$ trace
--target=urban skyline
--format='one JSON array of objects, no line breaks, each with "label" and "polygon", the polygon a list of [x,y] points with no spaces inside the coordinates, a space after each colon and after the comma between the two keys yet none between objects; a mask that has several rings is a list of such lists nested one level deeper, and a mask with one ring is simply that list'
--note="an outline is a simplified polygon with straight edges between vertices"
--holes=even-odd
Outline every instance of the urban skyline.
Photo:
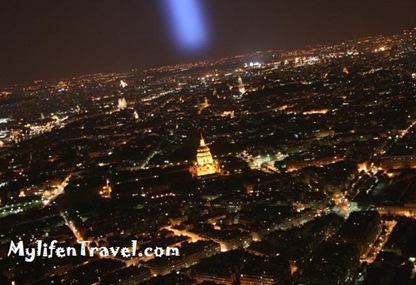
[{"label": "urban skyline", "polygon": [[[180,9],[180,1],[174,0],[135,1],[129,0],[121,2],[111,0],[73,1],[63,1],[41,0],[35,2],[23,0],[1,2],[0,32],[3,43],[0,47],[1,60],[0,79],[0,86],[7,87],[17,83],[27,83],[34,80],[49,79],[63,79],[84,74],[104,72],[126,72],[131,69],[142,69],[242,54],[263,50],[294,49],[316,44],[329,44],[372,35],[384,35],[389,36],[416,25],[412,11],[416,9],[416,2],[409,0],[387,1],[372,0],[363,2],[358,0],[338,2],[327,0],[317,0],[312,3],[301,1],[277,0],[246,1],[196,0],[187,0],[190,4],[188,9]],[[184,46],[178,38],[183,26],[200,28],[193,31],[182,30],[183,37],[190,36],[194,32],[203,35],[201,45],[194,45],[192,50]],[[189,22],[181,22],[180,18],[187,18]]]}]

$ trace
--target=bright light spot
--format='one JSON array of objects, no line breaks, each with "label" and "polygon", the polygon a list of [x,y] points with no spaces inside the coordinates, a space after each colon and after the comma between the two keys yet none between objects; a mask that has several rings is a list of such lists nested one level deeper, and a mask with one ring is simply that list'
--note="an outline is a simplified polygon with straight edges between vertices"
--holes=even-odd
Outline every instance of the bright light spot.
[{"label": "bright light spot", "polygon": [[120,81],[120,87],[123,88],[127,87],[128,85],[125,81],[121,80]]}]

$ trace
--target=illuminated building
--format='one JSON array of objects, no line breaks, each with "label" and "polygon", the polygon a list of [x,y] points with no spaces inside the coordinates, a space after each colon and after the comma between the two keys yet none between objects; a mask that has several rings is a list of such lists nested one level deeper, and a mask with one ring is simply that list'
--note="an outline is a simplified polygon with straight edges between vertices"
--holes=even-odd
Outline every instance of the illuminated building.
[{"label": "illuminated building", "polygon": [[59,92],[68,91],[69,89],[68,85],[65,82],[61,81],[57,84],[56,89]]},{"label": "illuminated building", "polygon": [[387,155],[382,157],[381,160],[381,167],[388,170],[393,169],[409,169],[416,168],[416,155],[411,154],[409,155]]},{"label": "illuminated building", "polygon": [[211,241],[198,241],[194,243],[187,243],[182,245],[180,251],[180,256],[173,255],[171,256],[166,256],[162,258],[158,258],[151,260],[144,265],[150,269],[151,274],[154,276],[160,275],[164,275],[168,274],[173,271],[177,271],[183,268],[188,268],[193,265],[197,263],[204,258],[210,257],[219,253],[220,252],[220,248],[219,244]]},{"label": "illuminated building", "polygon": [[213,159],[212,155],[209,148],[205,143],[204,139],[201,134],[200,145],[197,150],[196,161],[196,163],[192,166],[191,166],[189,170],[193,177],[197,177],[209,175],[217,173],[221,172],[220,171],[219,165],[217,161]]},{"label": "illuminated building", "polygon": [[123,109],[127,108],[127,102],[125,98],[120,98],[122,99],[118,99],[118,109],[122,110]]},{"label": "illuminated building", "polygon": [[139,118],[139,116],[136,110],[135,110],[133,114],[134,119],[138,120]]},{"label": "illuminated building", "polygon": [[128,85],[125,81],[121,80],[120,81],[120,87],[123,88],[127,87]]},{"label": "illuminated building", "polygon": [[17,197],[21,198],[26,197],[26,195],[23,189],[21,189],[19,193],[19,196]]},{"label": "illuminated building", "polygon": [[394,144],[381,158],[380,165],[383,169],[387,170],[398,169],[416,169],[416,152],[415,143],[416,133],[415,122],[413,122],[410,127],[402,132],[400,141]]},{"label": "illuminated building", "polygon": [[377,208],[377,212],[378,211],[380,215],[386,215],[390,216],[392,215],[396,216],[411,217],[416,218],[416,204],[414,203],[406,203],[403,205],[385,205],[378,207]]},{"label": "illuminated building", "polygon": [[112,188],[111,187],[109,183],[109,181],[107,178],[106,184],[100,192],[101,197],[108,199],[112,198],[111,197]]},{"label": "illuminated building", "polygon": [[215,273],[197,272],[194,271],[192,274],[192,278],[196,280],[197,280],[198,283],[207,282],[213,282],[216,284],[229,285],[234,284],[236,278],[235,274],[230,273],[226,275],[222,274]]},{"label": "illuminated building", "polygon": [[233,94],[233,99],[241,99],[246,92],[247,92],[246,87],[241,76],[238,76],[237,83],[236,85],[235,83],[230,86],[229,87]]},{"label": "illuminated building", "polygon": [[246,92],[245,86],[241,77],[239,75],[238,80],[238,88],[241,96],[242,95]]},{"label": "illuminated building", "polygon": [[343,73],[348,74],[349,74],[349,71],[347,67],[344,67],[343,69]]},{"label": "illuminated building", "polygon": [[221,251],[224,252],[237,249],[237,248],[244,247],[244,248],[248,247],[251,241],[252,241],[252,237],[251,234],[247,233],[240,233],[242,234],[232,236],[232,235],[225,237],[219,238],[208,236],[205,238],[209,238],[214,241],[220,243],[221,247]]},{"label": "illuminated building", "polygon": [[224,111],[221,115],[221,117],[228,117],[232,119],[235,117],[235,112],[233,111]]},{"label": "illuminated building", "polygon": [[198,104],[199,114],[206,108],[210,106],[207,98],[205,96],[204,102]]},{"label": "illuminated building", "polygon": [[182,246],[181,249],[181,254],[186,263],[187,267],[193,264],[198,263],[201,259],[209,257],[214,255],[220,253],[220,246],[219,244],[212,241],[202,241],[202,240],[194,243],[190,243]]},{"label": "illuminated building", "polygon": [[247,92],[245,85],[241,76],[238,76],[237,83],[232,84],[232,86],[230,86],[230,90],[231,90],[233,94],[233,98],[236,99],[241,99],[243,95]]},{"label": "illuminated building", "polygon": [[241,277],[240,282],[241,285],[275,285],[279,284],[279,278],[276,276],[265,276],[264,274],[260,274],[254,275],[243,274]]}]

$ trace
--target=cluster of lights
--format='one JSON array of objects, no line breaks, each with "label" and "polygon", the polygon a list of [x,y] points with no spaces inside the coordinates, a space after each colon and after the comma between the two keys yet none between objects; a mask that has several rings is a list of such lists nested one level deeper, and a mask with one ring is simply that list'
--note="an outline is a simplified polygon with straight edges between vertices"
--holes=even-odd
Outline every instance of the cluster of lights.
[{"label": "cluster of lights", "polygon": [[168,194],[164,194],[152,196],[151,195],[151,199],[155,199],[169,197],[173,197],[177,196],[173,193],[166,193]]},{"label": "cluster of lights", "polygon": [[375,49],[374,52],[383,52],[387,50],[388,49],[384,46],[382,46],[380,47]]}]

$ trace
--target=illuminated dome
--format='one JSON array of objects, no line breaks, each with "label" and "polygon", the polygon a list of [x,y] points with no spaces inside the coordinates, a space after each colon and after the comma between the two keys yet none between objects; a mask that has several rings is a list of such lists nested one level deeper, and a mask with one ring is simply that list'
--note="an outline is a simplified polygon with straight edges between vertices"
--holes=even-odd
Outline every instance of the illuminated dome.
[{"label": "illuminated dome", "polygon": [[190,168],[190,171],[193,176],[203,176],[212,174],[219,173],[219,166],[218,162],[214,160],[210,151],[209,147],[205,144],[205,141],[201,134],[200,145],[197,150],[196,160],[196,164]]}]

